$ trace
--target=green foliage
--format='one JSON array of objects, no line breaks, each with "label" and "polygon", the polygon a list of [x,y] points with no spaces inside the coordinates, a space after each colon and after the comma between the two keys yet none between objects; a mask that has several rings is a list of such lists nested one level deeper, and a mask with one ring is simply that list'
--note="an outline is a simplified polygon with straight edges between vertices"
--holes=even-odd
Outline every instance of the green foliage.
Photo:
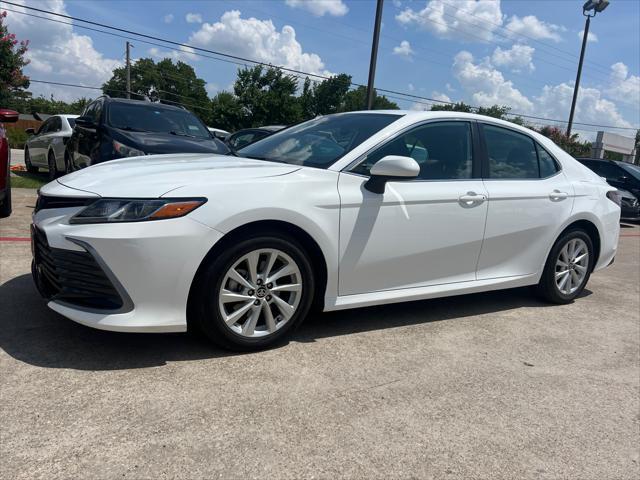
[{"label": "green foliage", "polygon": [[[438,105],[433,105],[430,110],[433,111],[453,111],[471,113],[475,113],[491,117],[505,120],[511,108],[506,106],[495,105],[488,107],[473,107],[462,102],[453,103]],[[517,118],[524,123],[520,117]]]},{"label": "green foliage", "polygon": [[42,96],[34,97],[24,96],[15,96],[9,101],[8,106],[13,109],[21,113],[26,113],[30,114],[37,113],[53,115],[56,114],[75,114],[79,115],[92,99],[83,97],[70,103],[54,99],[53,95],[48,99]]},{"label": "green foliage", "polygon": [[234,87],[234,92],[238,102],[242,109],[243,116],[242,123],[244,127],[253,127],[271,124],[291,124],[302,120],[302,112],[300,104],[295,94],[297,90],[297,80],[293,76],[284,74],[282,70],[273,67],[265,68],[259,65],[254,67],[239,70]]},{"label": "green foliage", "polygon": [[[196,76],[195,71],[190,65],[180,61],[174,62],[168,57],[156,63],[152,58],[142,58],[131,65],[131,98],[140,100],[149,95],[151,91],[156,91],[159,99],[184,105],[205,118],[207,114],[208,95],[205,88],[206,82]],[[112,76],[102,87],[104,93],[112,97],[126,97],[126,67],[121,67],[114,70]]]},{"label": "green foliage", "polygon": [[243,110],[238,100],[232,93],[223,91],[218,93],[210,102],[211,111],[208,117],[209,125],[232,132],[243,128],[244,124],[244,119]]},{"label": "green foliage", "polygon": [[463,102],[446,104],[435,105],[431,106],[430,111],[453,111],[469,113],[473,113],[473,108]]},{"label": "green foliage", "polygon": [[[346,93],[345,97],[344,106],[341,111],[357,111],[366,109],[366,100],[367,96],[366,87],[362,86],[357,87],[357,88]],[[395,102],[391,101],[384,96],[379,96],[375,90],[374,91],[373,109],[380,110],[396,110],[400,108]]]},{"label": "green foliage", "polygon": [[27,172],[13,172],[16,174],[11,176],[11,188],[25,188],[36,189],[50,182],[46,174],[31,174]]},{"label": "green foliage", "polygon": [[28,135],[23,129],[19,129],[11,127],[6,124],[6,129],[7,137],[10,148],[23,149],[26,141],[28,139]]},{"label": "green foliage", "polygon": [[0,12],[0,106],[6,106],[15,92],[19,92],[29,87],[29,79],[23,74],[22,70],[29,62],[24,56],[28,48],[28,41],[18,41],[14,33],[9,33],[4,21],[8,12]]},{"label": "green foliage", "polygon": [[546,126],[536,130],[541,134],[549,138],[561,148],[574,157],[581,157],[590,156],[591,148],[591,142],[580,142],[578,139],[578,134],[575,133],[568,137],[565,132],[557,127],[550,126]]}]

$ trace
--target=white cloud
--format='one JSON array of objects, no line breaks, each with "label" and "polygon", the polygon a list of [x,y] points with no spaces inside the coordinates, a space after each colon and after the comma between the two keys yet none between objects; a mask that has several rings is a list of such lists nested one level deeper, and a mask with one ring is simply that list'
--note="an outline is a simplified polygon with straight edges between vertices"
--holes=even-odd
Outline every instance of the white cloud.
[{"label": "white cloud", "polygon": [[618,101],[629,104],[635,107],[638,112],[640,109],[640,76],[629,75],[628,68],[624,63],[620,62],[611,65],[610,85],[606,90],[606,94],[611,98]]},{"label": "white cloud", "polygon": [[[111,75],[113,69],[121,65],[121,60],[105,58],[94,46],[91,37],[75,33],[71,25],[43,21],[35,18],[9,12],[6,21],[10,31],[14,32],[18,39],[30,39],[30,44],[27,56],[32,62],[25,69],[25,73],[35,79],[100,87]],[[36,95],[42,94],[46,96],[54,94],[56,98],[69,101],[84,96],[96,96],[100,91],[40,84],[34,82],[29,89]],[[63,0],[48,0],[42,3],[41,8],[57,13],[67,14]],[[23,11],[22,7],[12,7],[17,10]]]},{"label": "white cloud", "polygon": [[394,47],[393,52],[394,55],[396,55],[407,58],[411,58],[414,52],[411,47],[410,43],[405,40],[401,41],[401,42],[399,46]]},{"label": "white cloud", "polygon": [[512,15],[504,28],[507,28],[506,34],[511,37],[523,36],[537,40],[551,40],[559,43],[562,39],[560,32],[566,31],[565,27],[545,22],[532,15],[525,16],[521,18],[516,15]]},{"label": "white cloud", "polygon": [[198,13],[187,13],[185,17],[187,23],[202,23],[202,15]]},{"label": "white cloud", "polygon": [[422,10],[414,10],[408,7],[395,16],[396,20],[403,26],[415,26],[428,31],[441,38],[451,38],[469,41],[491,41],[494,37],[493,32],[502,25],[502,14],[499,1],[487,0],[430,0]]},{"label": "white cloud", "polygon": [[199,59],[198,55],[195,54],[195,50],[189,47],[184,47],[178,46],[176,50],[172,49],[170,50],[166,50],[155,47],[153,47],[148,50],[148,54],[153,58],[157,60],[161,60],[165,58],[169,58],[175,61],[192,62],[198,61]]},{"label": "white cloud", "polygon": [[175,18],[173,14],[166,14],[163,18],[164,23],[169,24],[173,22],[174,18]]},{"label": "white cloud", "polygon": [[316,16],[323,16],[326,14],[333,16],[343,16],[347,14],[349,10],[345,3],[341,0],[285,0],[285,3],[292,8],[302,8],[307,10]]},{"label": "white cloud", "polygon": [[190,36],[189,43],[201,47],[214,48],[234,55],[246,57],[274,65],[324,75],[330,75],[319,55],[312,53],[303,52],[302,47],[296,38],[295,28],[287,25],[283,26],[281,31],[277,30],[271,20],[259,20],[255,18],[241,18],[241,13],[236,10],[224,12],[219,21],[211,24],[206,22],[201,25],[199,30]]},{"label": "white cloud", "polygon": [[[590,31],[587,37],[587,42],[590,43],[595,43],[599,41],[599,40],[596,34]],[[581,30],[577,35],[580,41],[584,40],[583,39],[584,34],[584,30]]]},{"label": "white cloud", "polygon": [[514,86],[512,82],[505,79],[501,72],[492,67],[488,60],[475,64],[472,54],[466,51],[461,51],[454,57],[453,72],[455,77],[466,92],[471,93],[472,103],[476,105],[489,106],[497,104],[510,106],[515,110],[525,113],[531,110],[533,106],[532,102],[518,90]]},{"label": "white cloud", "polygon": [[409,83],[408,86],[408,90],[412,92],[415,91],[415,86],[411,83]]},{"label": "white cloud", "polygon": [[214,97],[220,90],[220,88],[218,84],[214,83],[207,83],[205,86],[207,92],[210,97]]},{"label": "white cloud", "polygon": [[[581,88],[576,105],[575,122],[616,125],[616,126],[631,127],[630,123],[626,121],[618,111],[616,105],[612,102],[603,98],[601,91],[595,88]],[[570,109],[573,93],[573,84],[564,82],[557,85],[544,87],[540,96],[535,98],[535,111],[539,116],[562,119],[566,118]]]},{"label": "white cloud", "polygon": [[505,67],[515,72],[526,71],[532,72],[535,68],[532,59],[533,54],[536,50],[532,47],[521,44],[515,44],[509,49],[503,49],[498,46],[494,51],[491,57],[492,64],[498,67]]},{"label": "white cloud", "polygon": [[431,95],[432,99],[439,100],[443,102],[451,102],[451,98],[447,95],[443,93],[437,91],[433,91]]}]

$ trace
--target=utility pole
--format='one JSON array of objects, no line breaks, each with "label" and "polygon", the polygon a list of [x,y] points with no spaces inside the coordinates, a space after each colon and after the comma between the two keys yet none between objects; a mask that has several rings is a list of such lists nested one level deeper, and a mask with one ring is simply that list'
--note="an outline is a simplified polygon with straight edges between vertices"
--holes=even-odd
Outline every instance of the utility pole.
[{"label": "utility pole", "polygon": [[130,100],[131,82],[131,71],[130,52],[131,43],[128,40],[126,43],[126,98]]},{"label": "utility pole", "polygon": [[367,102],[366,107],[369,111],[373,108],[374,92],[374,85],[375,73],[378,49],[381,22],[384,0],[377,0],[376,12],[371,54],[367,90]]}]

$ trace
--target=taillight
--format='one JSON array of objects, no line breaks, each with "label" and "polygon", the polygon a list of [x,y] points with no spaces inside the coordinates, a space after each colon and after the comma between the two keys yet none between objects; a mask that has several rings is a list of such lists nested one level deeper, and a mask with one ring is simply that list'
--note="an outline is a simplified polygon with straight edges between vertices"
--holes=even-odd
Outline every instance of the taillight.
[{"label": "taillight", "polygon": [[607,198],[608,198],[616,204],[616,205],[621,206],[622,198],[622,196],[619,191],[615,190],[611,190],[613,191],[608,191],[606,194]]}]

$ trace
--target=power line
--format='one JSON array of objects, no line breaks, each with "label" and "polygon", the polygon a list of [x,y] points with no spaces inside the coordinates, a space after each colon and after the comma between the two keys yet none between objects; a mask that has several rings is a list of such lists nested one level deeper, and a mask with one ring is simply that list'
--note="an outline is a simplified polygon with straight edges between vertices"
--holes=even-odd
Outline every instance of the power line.
[{"label": "power line", "polygon": [[[246,62],[267,67],[276,67],[284,71],[293,73],[297,78],[314,77],[326,80],[330,77],[281,66],[276,66],[247,58],[207,49],[132,31],[59,13],[49,11],[33,7],[18,4],[4,0],[0,2],[18,7],[64,18],[126,33],[126,34],[139,36],[181,47],[177,49],[165,45],[153,44],[162,48],[168,48],[185,53],[185,49],[195,50],[225,57],[221,58],[201,54],[197,52],[186,52],[217,60],[246,66]],[[384,93],[403,96],[443,104],[454,104],[457,102],[445,101],[388,89],[376,88],[376,90]],[[568,123],[566,121],[518,113],[514,112],[508,115],[554,122]],[[614,129],[635,130],[635,127],[624,127],[573,122],[577,125],[591,126]],[[50,18],[31,15],[46,20],[56,21],[60,23],[67,23]],[[363,87],[366,85],[351,82],[351,86]],[[120,35],[95,29],[96,31],[116,36]],[[139,42],[150,43],[137,38],[126,37]],[[40,83],[49,83],[53,84],[57,82],[34,81]],[[24,12],[15,11],[15,13],[30,15]],[[469,106],[476,110],[481,107]],[[70,83],[65,86],[75,86]],[[227,58],[235,60],[230,62]],[[82,88],[89,88],[84,86],[78,86]],[[79,27],[83,26],[72,24]],[[101,89],[99,87],[92,88]]]}]

